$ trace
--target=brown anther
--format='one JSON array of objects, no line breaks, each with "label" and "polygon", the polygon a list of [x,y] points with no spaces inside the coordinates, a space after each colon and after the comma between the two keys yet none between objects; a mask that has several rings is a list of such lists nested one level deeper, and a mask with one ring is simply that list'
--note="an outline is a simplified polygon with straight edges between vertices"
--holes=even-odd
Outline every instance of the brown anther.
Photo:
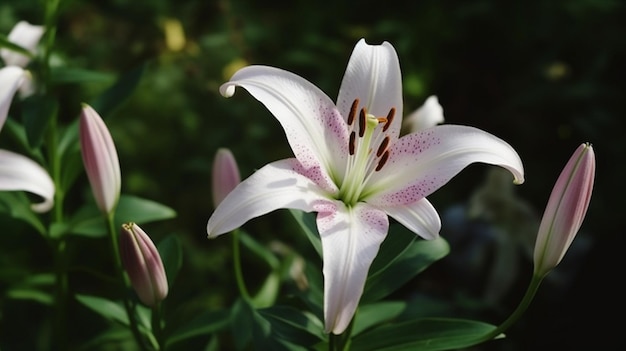
[{"label": "brown anther", "polygon": [[366,110],[367,109],[363,108],[360,110],[359,119],[359,137],[363,137],[365,133],[366,125]]},{"label": "brown anther", "polygon": [[389,157],[389,150],[386,150],[380,159],[375,170],[376,171],[380,171],[383,167],[387,161]]},{"label": "brown anther", "polygon": [[355,151],[355,141],[356,135],[354,131],[352,131],[349,138],[349,153],[350,155],[354,155]]},{"label": "brown anther", "polygon": [[390,127],[395,115],[396,110],[395,107],[393,108],[391,108],[388,114],[386,119],[387,119],[386,123],[384,126],[382,131],[385,132],[386,132],[389,127]]},{"label": "brown anther", "polygon": [[352,104],[350,109],[347,122],[350,127],[354,122],[354,118],[355,119],[358,106],[359,102],[359,99],[355,99]]},{"label": "brown anther", "polygon": [[381,143],[377,151],[376,156],[379,157],[380,157],[387,148],[389,144],[390,139],[389,136],[386,136]]},{"label": "brown anther", "polygon": [[377,117],[378,124],[379,123],[385,123],[387,122],[387,118],[385,117]]}]

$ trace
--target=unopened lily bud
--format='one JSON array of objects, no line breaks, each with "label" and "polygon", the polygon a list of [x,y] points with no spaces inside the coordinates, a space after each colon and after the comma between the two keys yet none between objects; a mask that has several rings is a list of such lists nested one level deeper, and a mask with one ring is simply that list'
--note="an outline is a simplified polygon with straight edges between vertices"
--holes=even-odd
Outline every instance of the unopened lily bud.
[{"label": "unopened lily bud", "polygon": [[212,189],[214,206],[217,207],[222,200],[241,182],[240,173],[235,158],[230,150],[225,148],[220,148],[217,152],[213,163],[212,178]]},{"label": "unopened lily bud", "polygon": [[540,225],[534,251],[534,271],[535,275],[543,277],[559,263],[565,254],[578,231],[586,214],[590,200],[595,176],[595,155],[591,145],[586,143],[579,146],[570,159],[561,173],[552,191]]},{"label": "unopened lily bud", "polygon": [[136,292],[141,302],[152,307],[164,299],[168,293],[168,284],[167,279],[162,261],[158,251],[151,239],[139,226],[134,223],[128,223],[122,225],[121,235],[119,244],[122,261],[123,266],[129,277],[131,284]]},{"label": "unopened lily bud", "polygon": [[119,162],[117,152],[111,136],[104,122],[95,110],[84,103],[80,121],[80,140],[82,157],[85,168],[98,207],[104,214],[110,214],[114,209],[119,199],[121,188],[121,175]]},{"label": "unopened lily bud", "polygon": [[426,99],[422,106],[410,114],[405,119],[405,123],[409,129],[410,133],[413,133],[428,128],[433,127],[444,122],[443,108],[439,103],[437,96],[432,95]]},{"label": "unopened lily bud", "polygon": [[[13,28],[7,37],[8,41],[18,45],[27,50],[32,54],[36,54],[36,48],[44,32],[44,27],[39,25],[33,25],[25,21],[19,21]],[[26,67],[32,58],[29,57],[21,53],[7,49],[0,49],[0,54],[6,66],[13,66]]]}]

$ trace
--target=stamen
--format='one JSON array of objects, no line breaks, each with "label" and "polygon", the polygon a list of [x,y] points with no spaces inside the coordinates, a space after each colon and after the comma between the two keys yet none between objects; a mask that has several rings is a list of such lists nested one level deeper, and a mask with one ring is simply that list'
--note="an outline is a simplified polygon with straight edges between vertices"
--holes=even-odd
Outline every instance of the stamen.
[{"label": "stamen", "polygon": [[359,121],[359,137],[363,137],[365,133],[366,125],[366,110],[367,109],[363,108],[360,110]]},{"label": "stamen", "polygon": [[355,151],[355,140],[356,134],[353,130],[350,135],[349,142],[349,153],[350,155],[354,155]]},{"label": "stamen", "polygon": [[391,108],[387,116],[387,120],[385,125],[384,126],[382,131],[385,132],[386,132],[389,127],[390,127],[395,115],[396,110],[394,106],[393,108]]},{"label": "stamen", "polygon": [[390,139],[389,136],[385,136],[378,149],[376,155],[378,157],[380,157],[387,148],[389,144]]},{"label": "stamen", "polygon": [[376,117],[377,120],[379,124],[385,123],[387,122],[387,118],[385,117]]},{"label": "stamen", "polygon": [[351,106],[349,113],[347,122],[350,127],[354,122],[356,115],[356,111],[358,107],[359,101],[359,99],[355,99]]},{"label": "stamen", "polygon": [[389,157],[389,150],[386,150],[380,159],[375,169],[375,171],[380,171],[383,167],[387,161]]}]

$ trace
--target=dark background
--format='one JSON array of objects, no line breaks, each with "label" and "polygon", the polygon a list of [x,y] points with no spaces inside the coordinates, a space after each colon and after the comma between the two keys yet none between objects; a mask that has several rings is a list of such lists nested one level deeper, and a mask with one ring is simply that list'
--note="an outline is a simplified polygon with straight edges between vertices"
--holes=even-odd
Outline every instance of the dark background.
[{"label": "dark background", "polygon": [[[526,183],[514,189],[514,194],[540,217],[559,172],[580,142],[592,142],[597,158],[596,182],[589,211],[578,239],[583,242],[562,267],[568,278],[559,284],[546,283],[523,319],[510,330],[509,338],[475,349],[479,350],[623,350],[624,238],[624,165],[626,150],[624,61],[626,44],[625,2],[604,0],[536,1],[363,1],[350,3],[337,1],[250,1],[234,0],[88,1],[62,1],[54,59],[64,64],[118,75],[147,63],[141,85],[124,105],[105,117],[121,156],[123,192],[155,200],[176,209],[178,217],[144,227],[157,239],[175,232],[185,245],[184,268],[167,301],[174,318],[231,303],[236,288],[230,270],[230,239],[206,241],[205,225],[212,211],[210,180],[211,162],[218,147],[229,147],[237,158],[244,177],[269,162],[292,155],[281,128],[263,106],[243,92],[228,100],[219,95],[218,88],[236,68],[246,64],[265,64],[290,70],[312,81],[332,98],[336,96],[353,45],[362,37],[372,44],[388,41],[397,49],[403,71],[405,114],[420,106],[431,93],[438,96],[448,123],[477,126],[510,142],[524,160]],[[471,287],[462,288],[444,261],[402,291],[400,297],[411,296],[417,288],[440,292],[443,299],[458,306],[459,313],[497,324],[516,306],[533,269],[521,255],[513,284],[495,308],[468,308],[480,298],[485,274],[478,270]],[[0,346],[7,350],[20,349],[14,329],[37,340],[46,338],[37,320],[45,314],[34,304],[5,301],[0,319]],[[0,254],[33,269],[42,269],[51,262],[44,243],[26,228],[11,222],[1,234]],[[488,167],[474,164],[430,198],[442,214],[459,204],[466,204],[484,180]],[[17,20],[42,23],[42,1],[4,0],[0,5],[0,32],[7,33]],[[276,238],[295,246],[307,244],[304,238],[290,235],[283,211],[251,222],[247,227],[261,242]],[[102,84],[68,85],[55,92],[62,101],[61,123],[73,121],[83,101],[89,101],[106,87]],[[75,342],[89,338],[99,325],[95,316],[76,307]],[[186,41],[179,50],[166,44],[165,22],[182,24]],[[106,260],[106,253],[77,251],[75,260]],[[90,284],[77,276],[71,281],[78,290]],[[85,199],[82,191],[69,195],[78,203]],[[419,279],[432,282],[440,288],[429,290]],[[243,268],[255,278],[253,264]],[[3,289],[13,276],[4,273]],[[8,270],[7,258],[0,270]],[[449,224],[444,220],[444,236]]]}]

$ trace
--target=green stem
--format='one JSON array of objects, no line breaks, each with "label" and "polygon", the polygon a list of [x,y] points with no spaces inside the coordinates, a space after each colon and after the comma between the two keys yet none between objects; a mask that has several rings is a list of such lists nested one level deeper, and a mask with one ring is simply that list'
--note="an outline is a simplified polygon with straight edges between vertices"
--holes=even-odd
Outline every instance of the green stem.
[{"label": "green stem", "polygon": [[145,351],[149,350],[145,344],[141,333],[138,328],[138,323],[135,312],[134,306],[132,305],[127,293],[130,288],[130,284],[123,268],[119,248],[117,231],[114,224],[114,215],[112,210],[110,213],[106,215],[107,224],[110,234],[116,274],[122,285],[124,293],[123,300],[124,306],[129,319],[130,329],[141,351]]},{"label": "green stem", "polygon": [[242,297],[245,301],[249,303],[251,302],[251,298],[244,281],[241,263],[240,253],[239,236],[239,232],[236,228],[232,233],[233,241],[233,255],[234,267],[235,275],[239,292]]},{"label": "green stem", "polygon": [[152,332],[156,339],[158,346],[158,350],[164,350],[164,343],[162,325],[161,308],[161,304],[159,301],[152,309],[152,316],[151,320],[152,324]]},{"label": "green stem", "polygon": [[67,322],[66,314],[67,308],[68,286],[66,242],[62,237],[59,241],[54,241],[55,247],[55,273],[56,277],[55,284],[56,288],[55,295],[55,314],[53,327],[54,331],[53,334],[54,340],[50,345],[52,350],[66,350],[68,345],[66,322]]},{"label": "green stem", "polygon": [[[349,351],[351,342],[351,334],[354,320],[354,316],[352,320],[344,332],[338,335],[334,334],[333,333],[329,334],[329,351]],[[356,317],[356,312],[355,315]]]},{"label": "green stem", "polygon": [[480,338],[477,343],[485,342],[486,341],[491,340],[504,332],[510,327],[522,316],[529,306],[533,299],[543,279],[543,276],[534,275],[520,303],[511,315],[501,324],[495,329],[491,332]]}]

